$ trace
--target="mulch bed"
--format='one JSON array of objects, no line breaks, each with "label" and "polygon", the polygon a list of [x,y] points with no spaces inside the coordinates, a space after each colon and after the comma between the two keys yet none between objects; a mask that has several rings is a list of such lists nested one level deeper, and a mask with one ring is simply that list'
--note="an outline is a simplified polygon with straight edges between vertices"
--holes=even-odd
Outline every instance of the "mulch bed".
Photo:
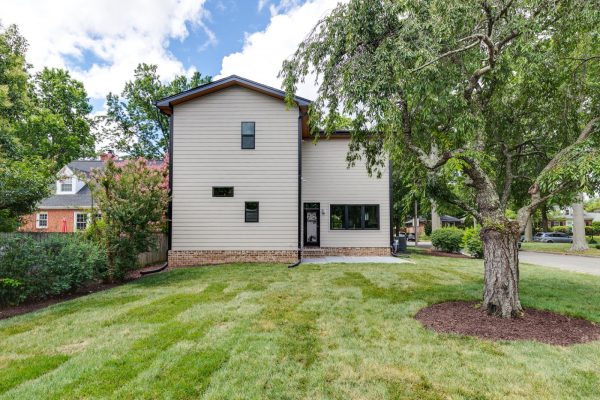
[{"label": "mulch bed", "polygon": [[156,265],[148,266],[131,272],[125,281],[118,283],[112,283],[94,282],[80,289],[75,292],[62,295],[39,301],[26,302],[16,306],[12,306],[4,308],[0,308],[0,320],[42,309],[55,304],[81,297],[94,293],[113,288],[120,285],[133,281],[141,277],[141,271],[152,270],[163,264]]},{"label": "mulch bed", "polygon": [[573,344],[590,342],[596,340],[600,340],[600,326],[592,322],[577,318],[570,317],[552,312],[533,309],[525,309],[522,318],[505,319],[489,315],[479,308],[477,302],[453,301],[433,305],[420,310],[414,317],[424,325],[436,332],[453,333],[491,340],[533,340],[549,344],[566,346]]}]

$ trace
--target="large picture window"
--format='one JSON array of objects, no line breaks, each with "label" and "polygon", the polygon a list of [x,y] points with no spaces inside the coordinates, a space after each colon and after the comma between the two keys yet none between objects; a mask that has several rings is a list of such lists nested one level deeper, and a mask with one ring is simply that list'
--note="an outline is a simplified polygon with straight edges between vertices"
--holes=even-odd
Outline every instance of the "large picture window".
[{"label": "large picture window", "polygon": [[255,122],[241,122],[241,149],[255,149]]},{"label": "large picture window", "polygon": [[379,205],[331,205],[330,210],[330,230],[375,230],[379,229]]}]

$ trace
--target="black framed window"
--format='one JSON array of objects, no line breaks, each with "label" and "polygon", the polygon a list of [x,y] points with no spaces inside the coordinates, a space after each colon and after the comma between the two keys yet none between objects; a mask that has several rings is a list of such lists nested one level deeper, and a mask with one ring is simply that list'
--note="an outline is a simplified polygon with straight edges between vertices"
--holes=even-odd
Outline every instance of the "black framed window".
[{"label": "black framed window", "polygon": [[234,197],[234,187],[212,187],[212,197]]},{"label": "black framed window", "polygon": [[330,230],[376,230],[380,229],[379,218],[379,205],[330,205]]},{"label": "black framed window", "polygon": [[241,122],[241,149],[255,149],[255,122]]},{"label": "black framed window", "polygon": [[259,222],[259,202],[245,202],[245,221],[246,223],[253,222]]}]

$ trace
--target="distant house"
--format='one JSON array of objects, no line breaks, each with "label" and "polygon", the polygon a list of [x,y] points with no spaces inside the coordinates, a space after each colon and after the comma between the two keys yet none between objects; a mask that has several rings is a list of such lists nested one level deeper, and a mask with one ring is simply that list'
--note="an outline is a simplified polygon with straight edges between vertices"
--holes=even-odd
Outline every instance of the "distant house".
[{"label": "distant house", "polygon": [[[443,215],[440,216],[442,227],[463,227],[464,223],[464,219],[457,218],[452,216]],[[419,221],[418,226],[419,227],[418,232],[420,234],[424,234],[426,225],[429,221],[424,218],[419,218],[418,221]],[[411,219],[405,222],[406,233],[414,233],[415,231],[413,227],[414,221]]]},{"label": "distant house", "polygon": [[170,164],[172,196],[169,265],[176,266],[243,261],[268,262],[295,262],[298,258],[324,255],[389,255],[391,241],[389,168],[383,168],[381,179],[369,176],[363,161],[349,168],[346,159],[350,138],[349,132],[338,132],[315,143],[309,132],[308,109],[311,100],[294,97],[294,106],[285,105],[285,92],[238,76],[231,76],[161,100],[157,104],[158,108],[170,118],[171,130]]},{"label": "distant house", "polygon": [[[554,211],[550,214],[548,219],[551,227],[565,226],[569,227],[573,226],[573,208],[569,206],[562,208],[555,207]],[[600,212],[584,212],[584,220],[586,226],[591,226],[593,222],[600,221]]]},{"label": "distant house", "polygon": [[[114,157],[111,151],[102,155],[99,160],[76,160],[63,167],[57,175],[57,179],[52,186],[52,195],[42,200],[38,206],[36,212],[23,218],[23,224],[18,230],[24,232],[43,232],[64,233],[81,231],[86,229],[90,218],[91,211],[94,207],[94,200],[86,180],[90,175],[93,169],[102,169],[109,158]],[[151,167],[162,165],[162,161],[149,162]],[[116,163],[123,163],[128,161],[120,160]]]}]

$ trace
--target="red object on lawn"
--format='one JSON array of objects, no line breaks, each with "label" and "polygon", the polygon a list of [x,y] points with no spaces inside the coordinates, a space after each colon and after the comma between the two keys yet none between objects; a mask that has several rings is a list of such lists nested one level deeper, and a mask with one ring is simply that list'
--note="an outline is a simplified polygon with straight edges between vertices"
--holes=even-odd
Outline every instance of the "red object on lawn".
[{"label": "red object on lawn", "polygon": [[63,217],[62,222],[61,231],[62,233],[66,233],[67,231],[67,223],[66,218]]}]

